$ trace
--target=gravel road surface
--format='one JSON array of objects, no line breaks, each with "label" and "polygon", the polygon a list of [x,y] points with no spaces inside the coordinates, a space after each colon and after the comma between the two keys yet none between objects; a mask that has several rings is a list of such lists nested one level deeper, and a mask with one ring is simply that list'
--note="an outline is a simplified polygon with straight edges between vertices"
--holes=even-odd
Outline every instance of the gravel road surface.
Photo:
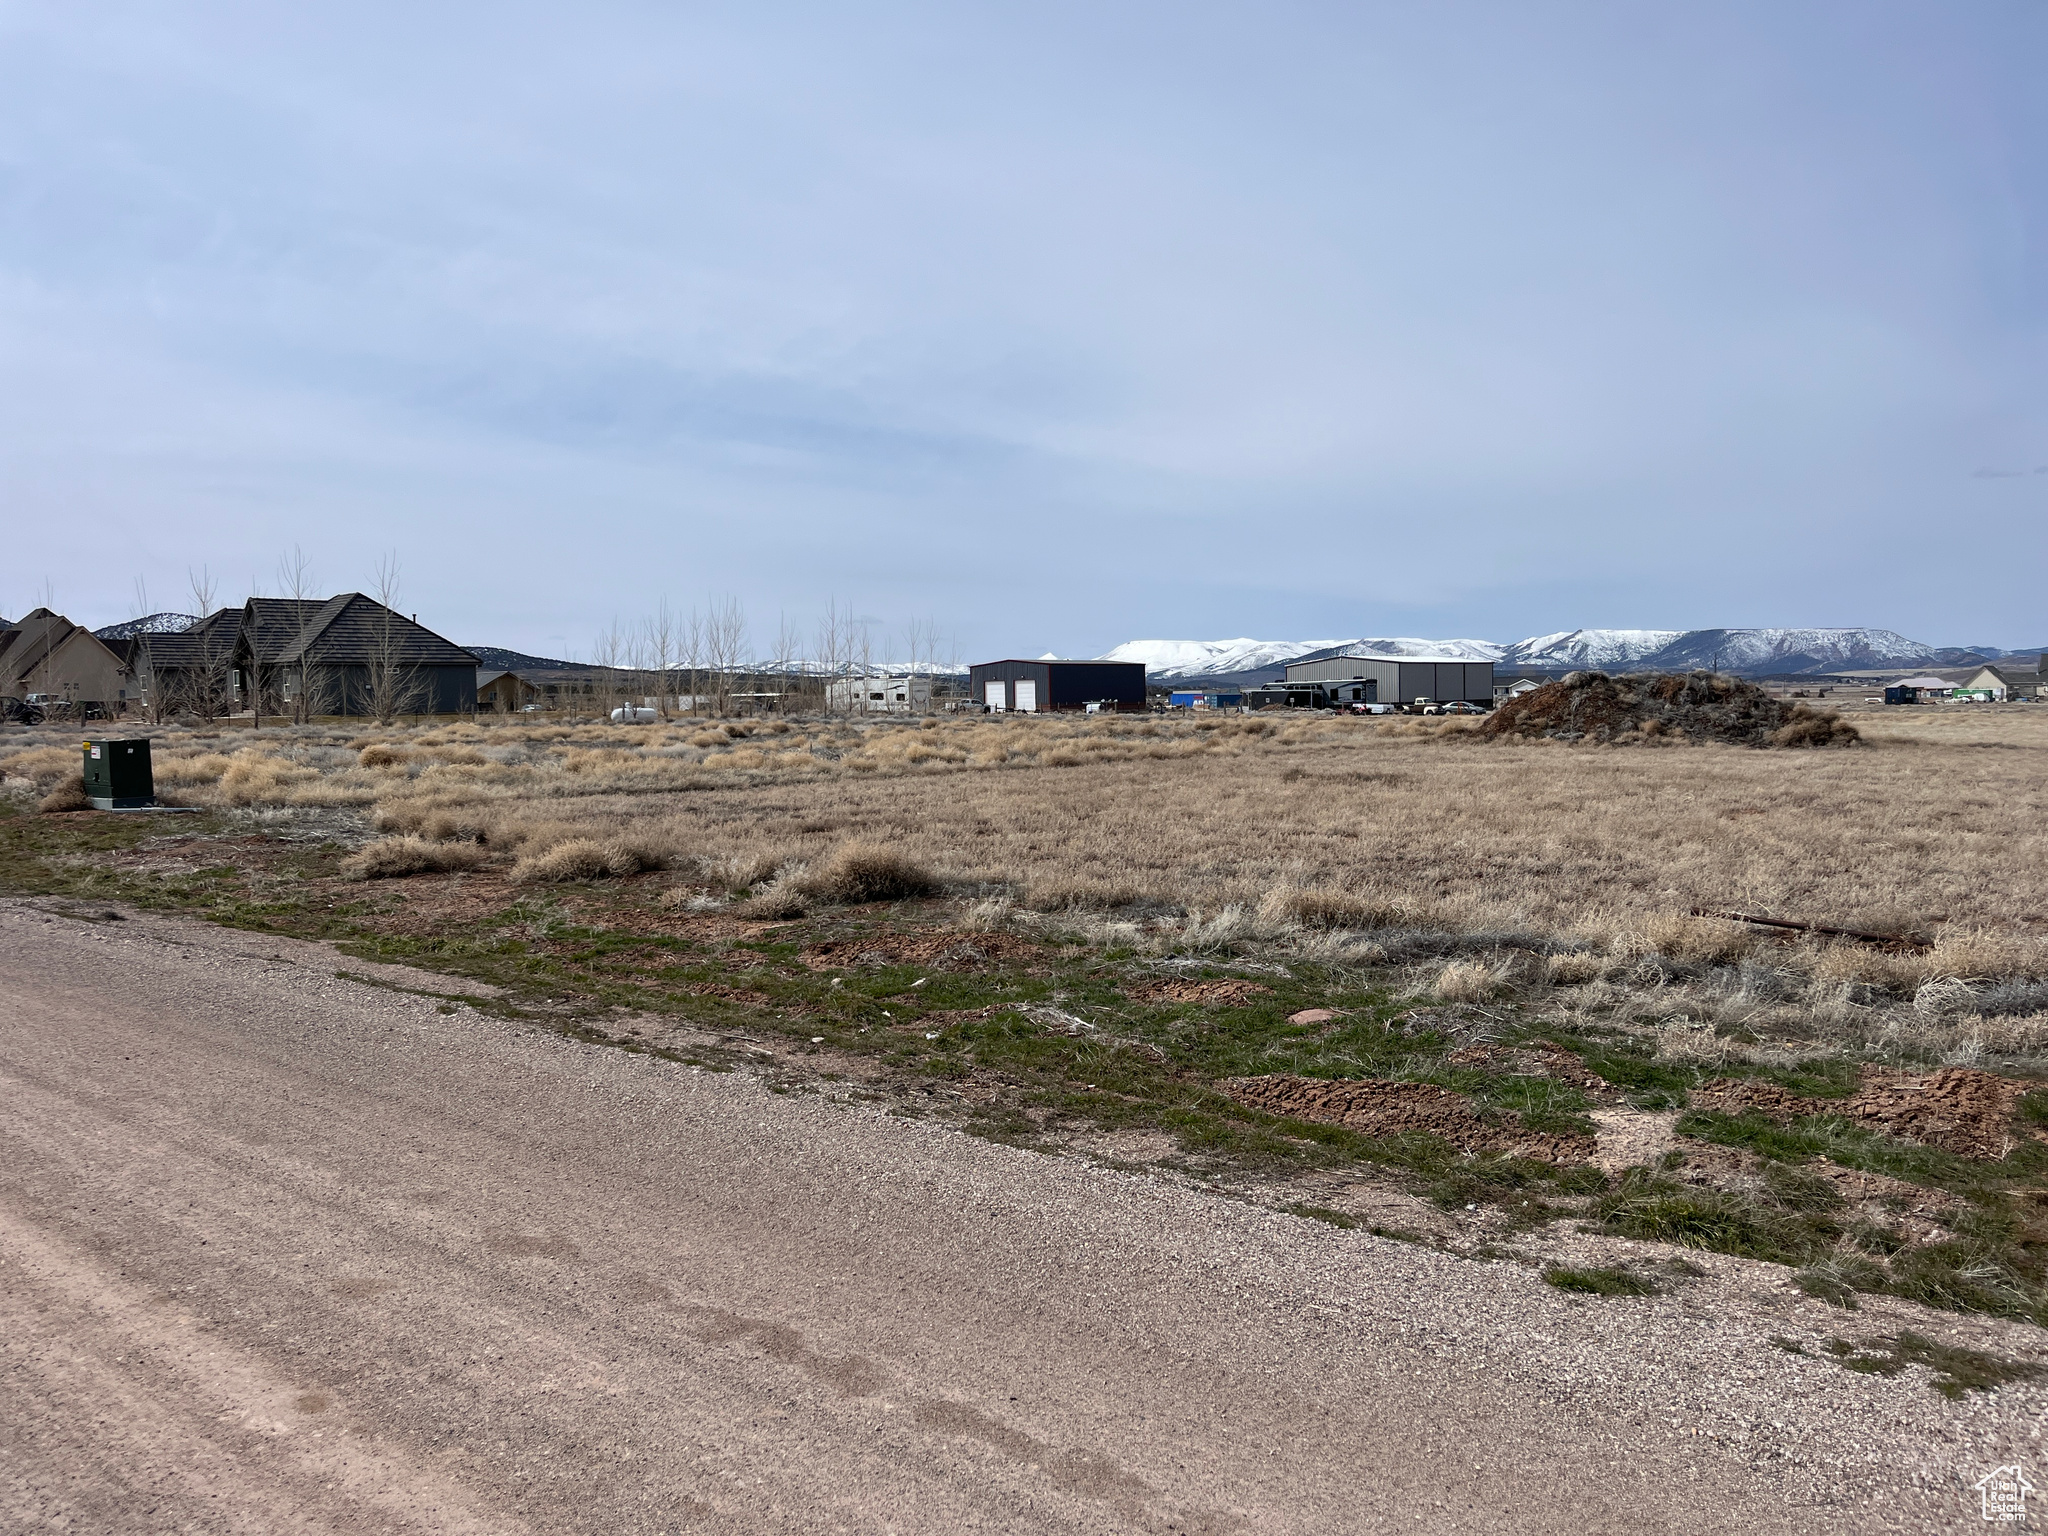
[{"label": "gravel road surface", "polygon": [[776,1095],[756,1080],[570,1042],[538,1028],[334,975],[368,969],[319,949],[158,918],[96,923],[0,901],[0,1530],[83,1532],[1790,1532],[1984,1529],[1968,1484],[2000,1461],[2022,1460],[2038,1481],[2042,1393],[2028,1386],[1948,1404],[1920,1373],[1870,1379],[1774,1348],[1760,1323],[1686,1298],[1572,1299],[1517,1263],[1474,1263],[1149,1178],[996,1146],[826,1094]]}]

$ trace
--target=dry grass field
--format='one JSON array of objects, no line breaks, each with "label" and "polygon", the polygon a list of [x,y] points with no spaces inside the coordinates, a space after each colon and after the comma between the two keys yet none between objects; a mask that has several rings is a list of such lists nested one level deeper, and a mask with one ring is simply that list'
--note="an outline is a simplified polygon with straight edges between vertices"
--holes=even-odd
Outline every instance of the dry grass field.
[{"label": "dry grass field", "polygon": [[[965,885],[1039,909],[1128,910],[1155,926],[1230,913],[1250,931],[1277,931],[1301,913],[1325,928],[1527,935],[1620,957],[1659,948],[1692,960],[1767,954],[1832,980],[1905,990],[1938,977],[2037,978],[2048,963],[2048,710],[1924,709],[1865,716],[1867,745],[1848,751],[1784,752],[1712,747],[1605,749],[1479,740],[1468,731],[1426,722],[1225,717],[1213,721],[1047,718],[550,727],[471,725],[373,731],[160,732],[155,743],[158,784],[168,800],[262,816],[320,807],[359,811],[368,827],[525,862],[572,839],[631,847],[644,867],[786,868],[813,862],[846,838],[882,841]],[[1885,954],[1865,945],[1803,943],[1687,914],[1697,906],[1932,937],[1924,954]],[[76,745],[44,735],[0,754],[0,774],[18,799],[40,800],[76,769]]]},{"label": "dry grass field", "polygon": [[[707,1026],[812,1078],[850,1075],[988,1133],[1191,1170],[1254,1172],[1323,1201],[1303,1180],[1366,1166],[1456,1212],[1477,1201],[1527,1227],[1576,1211],[1608,1231],[1782,1259],[1829,1296],[1883,1288],[1940,1305],[2048,1318],[2048,1225],[2040,1215],[2048,1077],[2048,708],[1852,710],[1863,744],[1818,750],[1492,740],[1461,722],[1299,717],[700,721],[642,726],[509,724],[152,732],[160,792],[211,814],[178,819],[75,814],[76,740],[43,732],[0,740],[2,884],[13,891],[174,906],[496,981],[512,999],[591,1038],[713,1061]],[[1698,907],[1893,935],[1883,945],[1692,915]]]}]

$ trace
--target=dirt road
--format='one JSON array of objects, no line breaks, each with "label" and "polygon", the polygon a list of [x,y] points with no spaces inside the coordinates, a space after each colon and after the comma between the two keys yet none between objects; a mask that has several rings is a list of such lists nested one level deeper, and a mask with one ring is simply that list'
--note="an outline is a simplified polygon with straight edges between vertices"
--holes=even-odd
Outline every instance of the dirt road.
[{"label": "dirt road", "polygon": [[1998,1460],[2033,1455],[2041,1402],[2020,1389],[1951,1406],[1914,1379],[1868,1379],[1772,1348],[1760,1330],[1674,1299],[1572,1299],[1514,1263],[1477,1264],[1152,1180],[987,1144],[826,1095],[773,1095],[755,1080],[630,1055],[333,975],[350,964],[302,947],[155,919],[90,923],[0,904],[0,1529],[87,1532],[793,1532],[1854,1531],[1982,1528],[1967,1483]]}]

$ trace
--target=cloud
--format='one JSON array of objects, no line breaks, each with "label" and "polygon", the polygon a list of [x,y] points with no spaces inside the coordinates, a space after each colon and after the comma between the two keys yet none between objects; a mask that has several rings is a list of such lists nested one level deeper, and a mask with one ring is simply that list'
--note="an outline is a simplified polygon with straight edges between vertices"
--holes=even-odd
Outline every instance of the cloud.
[{"label": "cloud", "polygon": [[166,589],[189,562],[270,564],[298,542],[334,584],[360,582],[370,549],[401,546],[417,603],[460,637],[543,650],[671,597],[734,591],[757,613],[811,614],[835,598],[877,615],[934,614],[971,649],[1088,654],[1140,633],[1534,633],[1592,624],[1841,623],[2024,636],[2035,599],[2018,570],[1929,573],[1842,556],[1977,510],[1953,465],[2011,462],[2048,427],[2042,325],[2009,230],[2043,217],[2038,94],[2024,64],[2048,38],[2042,17],[1965,8],[1861,15],[1737,3],[1616,30],[1600,7],[1367,8],[1050,5],[1012,13],[897,3],[770,14],[751,7],[307,4],[261,18],[230,4],[109,4],[0,10],[0,495],[19,529],[12,569],[72,582],[80,610],[117,618],[133,571],[78,557],[69,530],[86,523]]}]

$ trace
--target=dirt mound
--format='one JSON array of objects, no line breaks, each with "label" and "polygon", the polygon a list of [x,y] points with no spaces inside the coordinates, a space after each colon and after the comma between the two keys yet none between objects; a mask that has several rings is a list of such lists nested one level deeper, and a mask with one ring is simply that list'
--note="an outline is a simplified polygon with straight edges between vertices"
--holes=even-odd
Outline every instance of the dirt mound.
[{"label": "dirt mound", "polygon": [[1858,1092],[1843,1101],[1799,1096],[1769,1083],[1743,1079],[1715,1079],[1692,1091],[1690,1106],[1735,1114],[1751,1108],[1776,1118],[1835,1114],[1881,1132],[1967,1157],[1995,1161],[2006,1156],[2012,1144],[2010,1126],[2015,1106],[2030,1085],[1973,1068],[1946,1068],[1921,1078],[1904,1078],[1877,1068],[1866,1067]]},{"label": "dirt mound", "polygon": [[1468,1153],[1506,1153],[1554,1163],[1586,1162],[1595,1148],[1593,1138],[1532,1131],[1511,1115],[1496,1121],[1483,1120],[1464,1096],[1434,1085],[1376,1080],[1322,1080],[1283,1074],[1224,1080],[1219,1089],[1239,1103],[1274,1115],[1337,1124],[1376,1138],[1420,1131],[1443,1138]]},{"label": "dirt mound", "polygon": [[1238,1006],[1254,996],[1270,995],[1271,987],[1241,979],[1216,979],[1204,981],[1173,979],[1145,983],[1127,990],[1126,995],[1135,1001],[1157,1003],[1190,1003]]},{"label": "dirt mound", "polygon": [[1723,675],[1698,670],[1689,674],[1611,676],[1600,672],[1577,672],[1502,703],[1481,727],[1482,734],[1636,744],[1659,742],[1717,742],[1756,747],[1851,746],[1861,739],[1857,730],[1833,713],[1778,699],[1759,686]]}]

